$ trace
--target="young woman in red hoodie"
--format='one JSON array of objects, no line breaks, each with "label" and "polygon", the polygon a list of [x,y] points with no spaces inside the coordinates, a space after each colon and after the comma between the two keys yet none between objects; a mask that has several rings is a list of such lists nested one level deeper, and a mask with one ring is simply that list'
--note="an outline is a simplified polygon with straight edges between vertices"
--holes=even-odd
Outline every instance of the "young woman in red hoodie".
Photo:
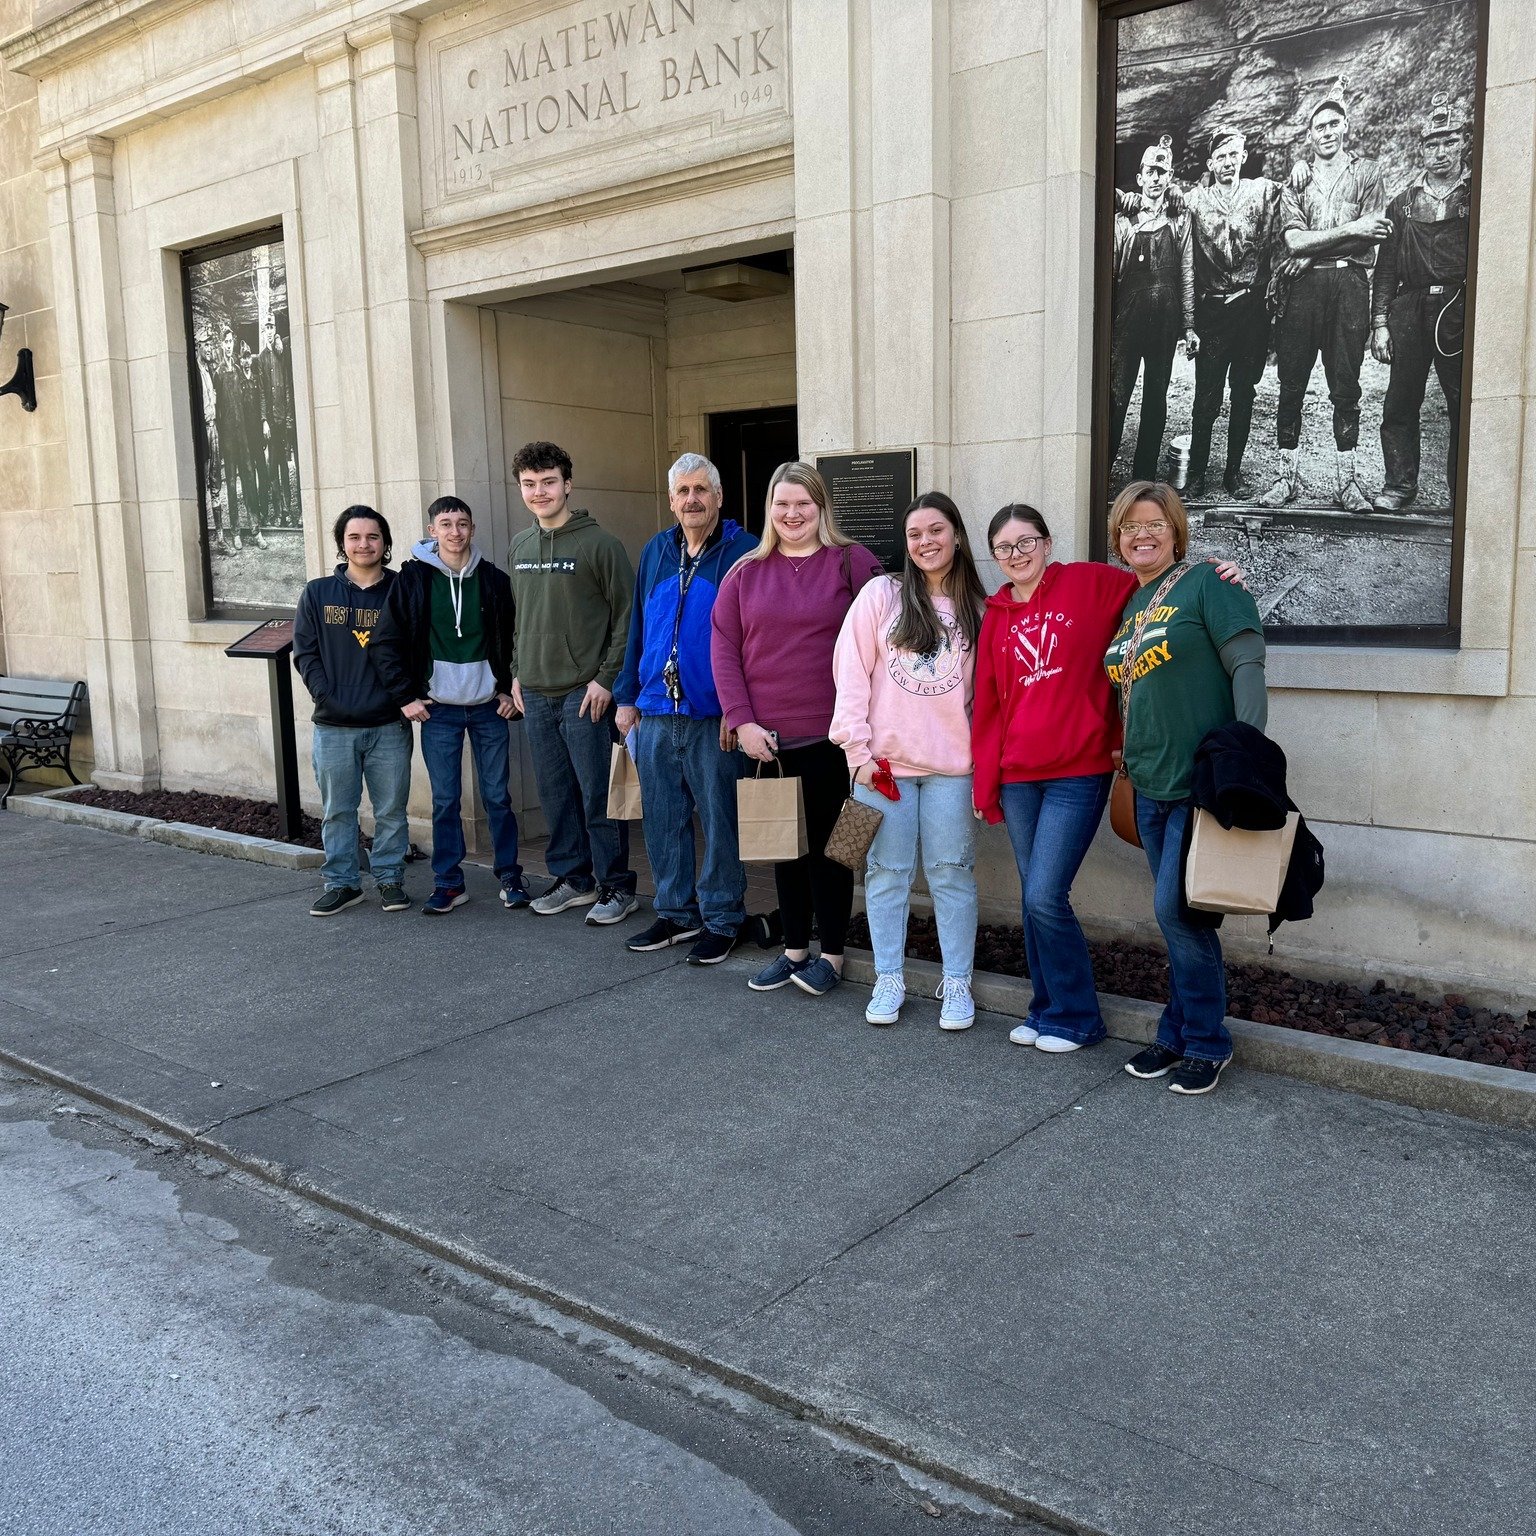
[{"label": "young woman in red hoodie", "polygon": [[[988,601],[978,646],[973,717],[974,795],[977,810],[990,824],[1005,820],[1022,882],[1025,951],[1033,989],[1029,1017],[1009,1034],[1013,1042],[1057,1054],[1097,1043],[1107,1033],[1098,1004],[1087,940],[1071,906],[1070,890],[1108,802],[1114,753],[1122,745],[1117,706],[1102,661],[1137,579],[1130,571],[1095,562],[1051,563],[1051,534],[1042,513],[1027,504],[1009,504],[996,513],[987,530],[990,550],[1009,580]],[[1218,570],[1225,579],[1240,580],[1238,568],[1224,563]]]}]

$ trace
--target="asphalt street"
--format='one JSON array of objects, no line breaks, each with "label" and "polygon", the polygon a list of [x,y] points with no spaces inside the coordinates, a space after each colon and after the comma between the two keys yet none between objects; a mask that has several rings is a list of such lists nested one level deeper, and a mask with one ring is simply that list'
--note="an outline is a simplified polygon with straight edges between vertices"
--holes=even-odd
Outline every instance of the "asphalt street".
[{"label": "asphalt street", "polygon": [[1024,1528],[978,1512],[757,1403],[689,1381],[685,1374],[374,1232],[342,1220],[61,1095],[7,1074],[0,1078],[0,1289],[7,1316],[0,1366],[0,1531],[18,1536],[479,1536],[662,1536],[893,1536],[941,1529],[970,1536]]}]

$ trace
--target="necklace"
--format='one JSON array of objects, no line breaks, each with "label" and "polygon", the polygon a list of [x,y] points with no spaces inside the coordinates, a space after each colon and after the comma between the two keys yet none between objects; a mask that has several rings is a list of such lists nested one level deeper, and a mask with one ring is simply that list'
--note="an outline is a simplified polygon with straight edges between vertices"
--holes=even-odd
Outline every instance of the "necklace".
[{"label": "necklace", "polygon": [[800,569],[819,552],[819,547],[801,556],[794,556],[785,551],[780,551],[790,565],[793,572],[798,575]]}]

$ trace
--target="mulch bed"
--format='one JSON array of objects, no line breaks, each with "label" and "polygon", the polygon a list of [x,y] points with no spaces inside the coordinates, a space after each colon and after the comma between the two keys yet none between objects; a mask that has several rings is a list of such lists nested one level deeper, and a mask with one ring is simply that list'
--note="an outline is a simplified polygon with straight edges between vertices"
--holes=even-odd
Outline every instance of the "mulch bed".
[{"label": "mulch bed", "polygon": [[175,821],[312,848],[322,849],[321,824],[317,818],[301,813],[302,835],[293,839],[283,839],[279,832],[277,807],[274,803],[198,792],[158,791],[142,793],[106,790],[91,786],[69,797],[72,802],[167,821]]},{"label": "mulch bed", "polygon": [[[1451,992],[1434,1001],[1392,988],[1379,978],[1367,986],[1302,979],[1271,968],[1228,962],[1228,1013],[1234,1017],[1445,1057],[1536,1072],[1536,1008],[1522,1017],[1470,1005],[1465,998]],[[1123,943],[1090,945],[1098,990],[1162,1004],[1167,1001],[1167,961],[1161,948]],[[1019,978],[1027,975],[1021,929],[1017,926],[984,924],[978,929],[975,969]],[[911,916],[907,952],[910,958],[938,962],[941,957],[932,917]],[[867,924],[860,914],[850,927],[849,944],[868,948]]]}]

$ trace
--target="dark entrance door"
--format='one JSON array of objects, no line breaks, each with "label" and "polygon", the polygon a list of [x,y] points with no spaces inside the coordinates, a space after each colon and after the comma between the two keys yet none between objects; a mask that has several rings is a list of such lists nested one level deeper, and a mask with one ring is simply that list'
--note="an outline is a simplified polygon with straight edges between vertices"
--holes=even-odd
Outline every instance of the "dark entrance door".
[{"label": "dark entrance door", "polygon": [[764,512],[768,481],[779,464],[799,457],[797,413],[794,405],[757,410],[709,415],[709,456],[721,472],[724,495],[723,515],[737,519],[750,532],[761,535],[764,525]]}]

